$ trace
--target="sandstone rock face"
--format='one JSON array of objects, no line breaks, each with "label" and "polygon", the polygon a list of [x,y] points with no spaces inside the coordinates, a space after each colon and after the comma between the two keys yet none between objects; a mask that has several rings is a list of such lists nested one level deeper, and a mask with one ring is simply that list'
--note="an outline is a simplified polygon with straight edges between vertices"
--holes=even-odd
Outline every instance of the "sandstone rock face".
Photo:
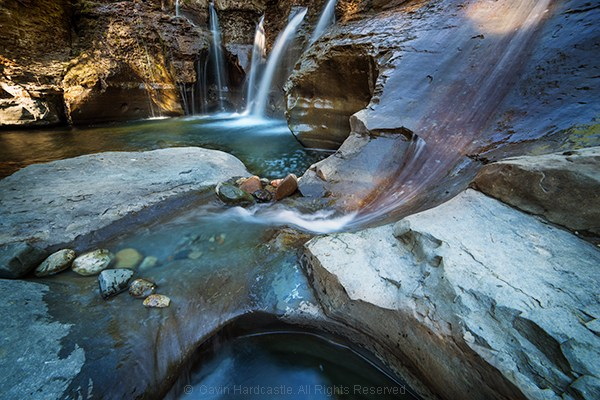
[{"label": "sandstone rock face", "polygon": [[597,292],[600,263],[600,251],[592,245],[563,230],[544,224],[537,218],[515,210],[478,192],[468,190],[452,200],[438,207],[406,218],[398,223],[355,233],[338,234],[312,239],[306,246],[305,262],[321,303],[330,317],[371,336],[375,347],[388,359],[404,365],[441,398],[506,399],[522,399],[597,398],[600,393],[598,359],[600,355],[600,339],[592,327],[600,316],[599,298]]},{"label": "sandstone rock face", "polygon": [[194,26],[184,18],[175,18],[161,11],[159,2],[130,4],[126,2],[107,4],[97,2],[82,11],[77,27],[80,32],[80,39],[76,48],[80,55],[71,60],[64,78],[65,101],[72,123],[77,124],[137,119],[158,116],[173,116],[183,114],[178,84],[196,83],[196,61],[207,54],[208,42],[206,32]]},{"label": "sandstone rock face", "polygon": [[0,6],[0,43],[2,43],[2,54],[0,54],[0,127],[34,125],[38,126],[59,124],[66,121],[62,98],[61,77],[65,63],[68,59],[71,45],[71,2],[63,0],[45,0],[37,1],[25,0],[21,1],[3,2]]},{"label": "sandstone rock face", "polygon": [[[90,155],[43,164],[29,166],[0,181],[0,244],[32,240],[42,249],[48,248],[71,247],[78,251],[89,249],[91,241],[98,241],[116,234],[126,225],[128,230],[134,225],[142,223],[149,217],[158,215],[193,201],[196,193],[234,176],[248,175],[241,162],[234,157],[222,152],[197,148],[175,148],[135,153],[106,153]],[[9,257],[10,249],[3,256]]]},{"label": "sandstone rock face", "polygon": [[[367,2],[360,2],[352,12],[350,2],[340,2],[337,13],[344,17],[304,54],[286,88],[288,106],[295,107],[297,94],[314,82],[327,82],[328,65],[335,53],[345,48],[344,57],[351,57],[353,49],[359,47],[375,62],[376,80],[369,105],[351,116],[349,134],[357,151],[356,140],[369,141],[369,148],[379,142],[385,148],[381,134],[411,132],[420,144],[414,157],[408,157],[401,149],[397,156],[391,151],[379,156],[389,167],[386,171],[376,159],[372,161],[373,169],[365,168],[365,157],[353,156],[336,175],[340,180],[361,170],[362,182],[375,182],[368,190],[358,184],[359,192],[347,192],[325,189],[321,193],[331,193],[342,204],[368,204],[370,217],[363,215],[369,222],[398,218],[443,202],[466,187],[476,172],[480,153],[491,160],[533,151],[537,153],[598,145],[597,122],[600,88],[594,84],[600,61],[590,60],[587,54],[600,43],[600,39],[590,30],[598,21],[598,11],[577,0],[565,1],[550,8],[548,2],[516,1],[475,1],[466,5],[458,1],[446,0],[437,2],[408,2],[386,9],[382,2],[370,10]],[[288,111],[288,120],[294,133],[327,143],[339,142],[338,130],[321,129],[322,108],[300,107],[301,123],[296,124],[297,115],[292,107]],[[316,167],[324,171],[327,162]],[[332,157],[346,158],[342,153]],[[304,69],[316,74],[304,74]],[[372,210],[383,210],[377,215]]]},{"label": "sandstone rock face", "polygon": [[371,50],[362,45],[345,44],[336,46],[334,42],[331,46],[327,45],[317,47],[310,55],[305,56],[299,70],[286,82],[287,118],[291,129],[303,145],[314,148],[337,149],[348,136],[350,129],[349,117],[369,104],[374,91],[374,87],[377,77],[377,65],[371,54]]},{"label": "sandstone rock face", "polygon": [[600,235],[600,147],[584,149],[546,155],[511,158],[484,166],[475,179],[474,184],[481,191],[504,202],[530,213],[541,215],[551,221],[576,231],[585,231]]}]

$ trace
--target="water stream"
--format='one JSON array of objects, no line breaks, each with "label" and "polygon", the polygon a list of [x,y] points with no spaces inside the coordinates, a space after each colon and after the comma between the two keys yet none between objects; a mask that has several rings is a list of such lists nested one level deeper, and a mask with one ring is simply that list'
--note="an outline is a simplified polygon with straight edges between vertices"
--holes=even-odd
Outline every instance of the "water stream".
[{"label": "water stream", "polygon": [[328,0],[328,1],[322,11],[321,15],[312,35],[309,41],[309,44],[312,44],[318,40],[324,33],[329,26],[335,24],[335,8],[338,0]]},{"label": "water stream", "polygon": [[210,30],[212,35],[211,48],[211,57],[214,68],[218,111],[224,111],[224,104],[227,88],[225,80],[226,72],[222,49],[221,32],[218,18],[213,1],[209,5],[209,10]]},{"label": "water stream", "polygon": [[247,99],[252,105],[250,114],[259,118],[265,116],[267,104],[269,99],[274,77],[283,55],[289,44],[294,38],[297,30],[307,13],[307,9],[303,8],[292,18],[282,33],[278,37],[269,56],[266,68],[255,97]]},{"label": "water stream", "polygon": [[246,110],[249,113],[256,100],[255,97],[255,93],[257,89],[257,84],[259,75],[259,71],[266,58],[266,41],[264,27],[264,14],[257,25],[254,41],[252,53],[250,72],[247,85],[247,92],[246,97],[247,101]]}]

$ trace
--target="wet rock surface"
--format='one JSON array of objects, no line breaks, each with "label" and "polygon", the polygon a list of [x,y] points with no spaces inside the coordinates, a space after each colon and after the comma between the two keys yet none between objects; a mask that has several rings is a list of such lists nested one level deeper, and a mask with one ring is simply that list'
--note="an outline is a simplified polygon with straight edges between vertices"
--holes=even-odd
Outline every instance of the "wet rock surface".
[{"label": "wet rock surface", "polygon": [[[298,68],[288,82],[288,120],[293,130],[302,135],[314,135],[316,140],[334,142],[336,137],[320,127],[325,109],[315,106],[293,109],[304,88],[324,79],[333,57],[340,52],[350,59],[353,49],[359,47],[374,60],[378,73],[369,105],[350,117],[350,145],[317,166],[326,175],[329,170],[336,171],[323,190],[315,190],[316,195],[334,195],[340,206],[362,204],[368,206],[358,219],[361,223],[390,221],[441,203],[466,187],[479,167],[480,157],[491,160],[532,152],[539,153],[598,145],[597,123],[599,90],[594,81],[600,68],[599,61],[589,59],[590,50],[600,43],[599,38],[591,30],[598,20],[597,8],[587,6],[585,1],[566,1],[550,6],[548,2],[509,1],[464,3],[449,0],[436,2],[407,2],[369,10],[366,3],[350,12],[302,57]],[[420,145],[411,152],[386,150],[386,136],[409,131]],[[359,151],[356,140],[373,142],[366,149],[380,144],[383,152],[372,158],[352,155],[352,159],[346,160],[348,147]],[[360,175],[358,191],[352,191],[351,180],[344,177]],[[325,74],[304,75],[304,69]],[[309,171],[305,176],[314,179],[316,171]],[[336,190],[343,185],[351,191]],[[295,118],[302,120],[297,129]],[[386,170],[378,167],[387,162]]]},{"label": "wet rock surface", "polygon": [[98,277],[98,281],[100,293],[103,298],[107,299],[127,290],[129,282],[133,276],[133,271],[126,269],[110,269],[106,270],[103,270]]},{"label": "wet rock surface", "polygon": [[316,238],[307,243],[305,262],[321,303],[330,317],[381,340],[384,346],[442,398],[459,398],[468,392],[470,398],[520,398],[551,399],[575,396],[591,399],[598,395],[596,358],[600,355],[600,339],[587,325],[597,319],[600,312],[597,294],[600,251],[592,245],[563,230],[545,224],[535,217],[522,213],[478,192],[468,190],[452,200],[438,207],[406,218],[399,223],[354,233],[338,234]]},{"label": "wet rock surface", "polygon": [[34,272],[37,277],[41,277],[55,274],[65,270],[69,268],[76,257],[75,251],[68,249],[63,249],[51,255],[46,259],[36,268]]},{"label": "wet rock surface", "polygon": [[[107,153],[85,156],[44,164],[30,166],[0,181],[0,241],[3,256],[11,263],[19,259],[16,254],[31,249],[24,245],[8,245],[16,241],[36,240],[36,246],[45,249],[71,247],[77,251],[88,250],[92,241],[110,237],[118,233],[117,224],[126,224],[129,229],[145,221],[144,213],[157,215],[170,211],[159,207],[167,203],[183,205],[198,199],[196,193],[230,177],[247,174],[243,164],[232,156],[218,151],[195,148],[175,148],[147,152],[123,153]],[[25,270],[29,270],[39,264],[47,254],[28,261]],[[177,163],[170,163],[174,159],[178,159]]]},{"label": "wet rock surface", "polygon": [[238,187],[232,183],[225,182],[223,183],[219,183],[216,187],[216,193],[220,200],[227,204],[232,205],[240,205],[245,206],[250,205],[254,203],[254,199],[251,194],[248,193]]},{"label": "wet rock surface", "polygon": [[511,158],[484,166],[475,179],[474,184],[480,191],[527,212],[543,216],[550,221],[576,231],[589,232],[599,236],[600,230],[600,147],[589,148],[539,156],[530,156]]}]

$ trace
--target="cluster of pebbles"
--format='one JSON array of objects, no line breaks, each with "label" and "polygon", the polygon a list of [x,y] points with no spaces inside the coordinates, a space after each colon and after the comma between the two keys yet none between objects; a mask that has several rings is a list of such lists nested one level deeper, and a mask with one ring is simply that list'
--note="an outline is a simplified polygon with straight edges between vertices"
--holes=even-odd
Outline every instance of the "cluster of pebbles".
[{"label": "cluster of pebbles", "polygon": [[70,268],[74,272],[85,277],[97,276],[101,296],[106,299],[128,290],[130,295],[136,298],[144,299],[143,306],[157,308],[169,307],[170,299],[164,295],[155,293],[157,287],[155,283],[142,278],[133,279],[136,270],[143,271],[156,265],[158,261],[156,257],[145,257],[134,248],[126,248],[114,254],[106,249],[97,249],[78,256],[73,249],[63,249],[54,253],[47,258],[36,268],[34,273],[38,277],[44,277],[57,274]]}]

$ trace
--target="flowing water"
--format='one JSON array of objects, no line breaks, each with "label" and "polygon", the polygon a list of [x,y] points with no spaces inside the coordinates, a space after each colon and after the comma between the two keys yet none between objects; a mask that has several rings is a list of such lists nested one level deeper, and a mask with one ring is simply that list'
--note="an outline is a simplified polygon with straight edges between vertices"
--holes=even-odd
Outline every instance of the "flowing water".
[{"label": "flowing water", "polygon": [[250,73],[247,84],[247,90],[246,101],[247,99],[246,111],[249,113],[256,100],[255,95],[259,72],[260,69],[266,58],[266,41],[264,27],[264,14],[257,25],[254,41],[252,53]]},{"label": "flowing water", "polygon": [[335,24],[335,8],[338,0],[328,0],[328,1],[322,11],[321,15],[312,35],[309,41],[309,44],[312,44],[318,40],[324,33],[329,26]]},{"label": "flowing water", "polygon": [[217,102],[219,111],[224,111],[224,104],[227,88],[225,80],[226,72],[222,49],[221,32],[218,17],[213,2],[209,3],[210,27],[212,36],[211,49],[211,56],[214,68]]},{"label": "flowing water", "polygon": [[253,104],[250,113],[252,115],[259,118],[264,117],[266,110],[268,100],[270,96],[270,91],[272,90],[273,80],[282,57],[285,51],[294,38],[297,31],[307,12],[306,8],[299,11],[290,21],[282,33],[278,37],[269,56],[266,68],[261,80],[258,90],[254,99],[247,99]]}]

